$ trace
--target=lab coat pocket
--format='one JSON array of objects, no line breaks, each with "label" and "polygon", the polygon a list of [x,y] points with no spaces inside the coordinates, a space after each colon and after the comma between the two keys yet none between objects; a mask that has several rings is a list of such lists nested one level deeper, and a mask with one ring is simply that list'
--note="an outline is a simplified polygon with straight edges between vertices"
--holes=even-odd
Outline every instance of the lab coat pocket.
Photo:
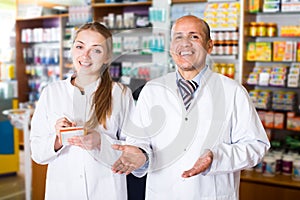
[{"label": "lab coat pocket", "polygon": [[220,143],[227,142],[228,142],[229,138],[228,139],[229,134],[227,134],[230,130],[230,128],[228,120],[205,120],[206,128],[206,133],[205,137],[202,138],[203,143],[202,150],[203,151],[207,149],[211,149],[216,145]]}]

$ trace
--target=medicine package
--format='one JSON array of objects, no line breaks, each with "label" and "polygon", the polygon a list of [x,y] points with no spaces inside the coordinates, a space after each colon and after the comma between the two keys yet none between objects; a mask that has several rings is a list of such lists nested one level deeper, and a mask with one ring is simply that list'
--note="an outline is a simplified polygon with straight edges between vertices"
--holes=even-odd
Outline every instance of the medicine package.
[{"label": "medicine package", "polygon": [[60,133],[59,136],[60,136],[59,138],[62,144],[65,145],[69,145],[68,140],[68,138],[70,138],[74,136],[81,136],[86,134],[86,132],[84,128],[85,127],[68,127],[60,129]]}]

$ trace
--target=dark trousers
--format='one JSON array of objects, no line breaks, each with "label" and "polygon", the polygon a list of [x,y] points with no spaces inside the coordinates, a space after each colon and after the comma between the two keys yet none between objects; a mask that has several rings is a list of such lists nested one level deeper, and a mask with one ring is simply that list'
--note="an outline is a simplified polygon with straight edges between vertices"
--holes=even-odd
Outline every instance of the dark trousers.
[{"label": "dark trousers", "polygon": [[144,200],[145,198],[145,194],[146,178],[147,176],[145,175],[144,177],[140,178],[133,176],[135,175],[130,174],[128,175],[127,176],[127,184],[128,200]]}]

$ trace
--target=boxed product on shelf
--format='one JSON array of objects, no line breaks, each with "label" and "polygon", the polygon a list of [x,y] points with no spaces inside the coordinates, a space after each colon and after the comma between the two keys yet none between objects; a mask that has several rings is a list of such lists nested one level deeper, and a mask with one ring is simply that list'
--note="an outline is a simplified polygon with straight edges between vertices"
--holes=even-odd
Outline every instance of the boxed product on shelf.
[{"label": "boxed product on shelf", "polygon": [[274,126],[274,112],[272,111],[268,111],[270,112],[266,112],[264,118],[264,123],[265,121],[264,126],[267,128],[273,128]]},{"label": "boxed product on shelf", "polygon": [[285,86],[286,84],[285,85],[286,81],[286,74],[282,73],[275,73],[273,72],[270,74],[269,85],[274,86]]},{"label": "boxed product on shelf", "polygon": [[218,3],[208,3],[205,9],[204,14],[204,18],[208,24],[209,24],[212,29],[217,28],[234,28],[238,27],[239,19],[240,3],[238,2],[222,2]]},{"label": "boxed product on shelf", "polygon": [[297,96],[295,92],[289,92],[279,91],[275,91],[277,92],[273,92],[272,101],[272,109],[274,110],[278,110],[291,111],[295,110],[296,104],[296,100]]},{"label": "boxed product on shelf", "polygon": [[287,119],[286,128],[289,130],[300,131],[300,117],[298,116],[296,116],[295,112],[288,112],[287,115]]},{"label": "boxed product on shelf", "polygon": [[300,74],[300,63],[292,63],[289,71],[287,83],[287,87],[289,87],[296,88],[300,86],[299,78]]},{"label": "boxed product on shelf", "polygon": [[295,61],[296,59],[296,51],[297,43],[294,41],[273,41],[273,61]]},{"label": "boxed product on shelf", "polygon": [[263,8],[263,12],[278,12],[280,9],[280,0],[264,0]]},{"label": "boxed product on shelf", "polygon": [[256,85],[265,86],[269,85],[270,74],[271,74],[272,69],[271,67],[267,67],[257,66],[252,70],[254,71],[250,73],[247,80],[247,84],[252,85]]},{"label": "boxed product on shelf", "polygon": [[295,88],[299,87],[299,73],[298,75],[296,74],[288,74],[287,88],[288,87]]},{"label": "boxed product on shelf", "polygon": [[259,73],[251,72],[248,77],[247,82],[248,85],[257,85],[259,80]]},{"label": "boxed product on shelf", "polygon": [[284,129],[285,119],[285,114],[280,112],[268,111],[259,110],[258,113],[260,119],[262,123],[265,128],[269,128]]},{"label": "boxed product on shelf", "polygon": [[300,26],[296,25],[284,25],[280,27],[280,36],[287,37],[295,37],[300,36]]},{"label": "boxed product on shelf", "polygon": [[286,66],[273,66],[272,69],[270,76],[269,84],[272,86],[286,86],[287,75],[288,67]]},{"label": "boxed product on shelf", "polygon": [[271,74],[268,72],[263,72],[259,73],[259,80],[258,85],[263,86],[268,86],[269,84],[270,79],[271,75],[270,77]]},{"label": "boxed product on shelf", "polygon": [[300,0],[281,0],[281,11],[284,12],[293,12],[300,11]]},{"label": "boxed product on shelf", "polygon": [[249,12],[252,13],[256,13],[260,11],[261,11],[263,1],[261,0],[249,0],[248,2]]},{"label": "boxed product on shelf", "polygon": [[260,110],[257,111],[257,112],[260,119],[264,127],[265,127],[265,115],[266,111]]},{"label": "boxed product on shelf", "polygon": [[257,109],[269,109],[271,105],[272,92],[268,90],[252,90],[248,92],[250,93],[249,94],[250,98],[252,101],[254,105]]},{"label": "boxed product on shelf", "polygon": [[284,127],[285,117],[284,113],[275,112],[274,115],[274,128],[279,129],[283,129]]},{"label": "boxed product on shelf", "polygon": [[270,42],[248,42],[247,47],[247,51],[246,56],[247,54],[246,60],[249,61],[271,61],[272,59],[272,43]]},{"label": "boxed product on shelf", "polygon": [[296,58],[297,62],[300,62],[300,42],[298,42],[297,44],[297,48],[296,52],[297,50],[296,54]]}]

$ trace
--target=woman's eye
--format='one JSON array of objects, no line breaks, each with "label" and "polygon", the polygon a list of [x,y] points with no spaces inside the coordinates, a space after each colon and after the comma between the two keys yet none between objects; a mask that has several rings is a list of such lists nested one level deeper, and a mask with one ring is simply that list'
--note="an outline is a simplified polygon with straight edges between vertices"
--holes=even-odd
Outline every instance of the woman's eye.
[{"label": "woman's eye", "polygon": [[78,45],[74,47],[77,49],[82,49],[82,46]]},{"label": "woman's eye", "polygon": [[102,51],[98,49],[93,49],[93,52],[98,54],[102,53]]}]

